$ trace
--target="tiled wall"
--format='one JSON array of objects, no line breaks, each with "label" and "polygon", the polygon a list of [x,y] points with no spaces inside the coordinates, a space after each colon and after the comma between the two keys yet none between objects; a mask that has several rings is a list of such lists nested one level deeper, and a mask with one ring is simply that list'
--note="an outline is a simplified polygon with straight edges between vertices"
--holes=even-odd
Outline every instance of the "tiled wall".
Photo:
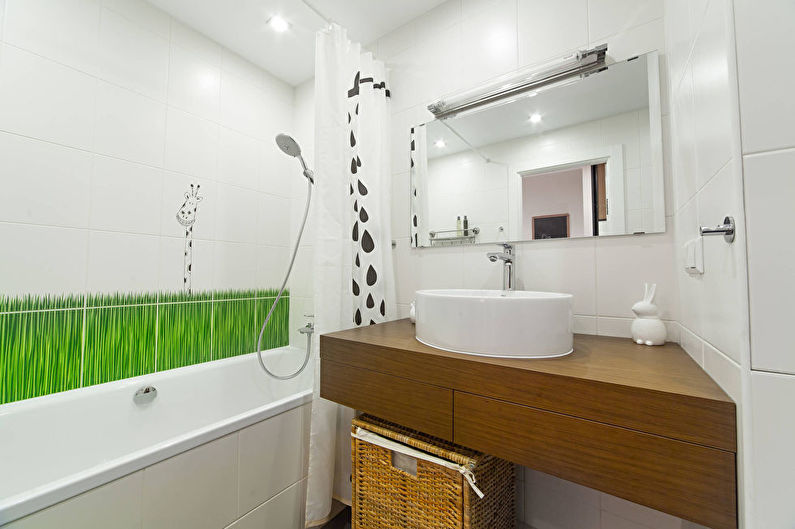
[{"label": "tiled wall", "polygon": [[[486,246],[413,250],[409,248],[409,170],[405,139],[409,126],[428,119],[425,104],[444,93],[466,88],[486,79],[562,55],[575,49],[608,42],[611,56],[618,60],[653,50],[661,51],[662,99],[665,143],[669,145],[667,82],[662,0],[565,0],[554,2],[535,0],[450,0],[370,46],[391,69],[392,99],[393,234],[398,240],[394,251],[398,301],[403,315],[418,288],[498,288],[503,270],[485,259]],[[641,296],[643,281],[658,282],[658,303],[669,328],[669,340],[679,340],[679,286],[675,273],[671,172],[666,159],[666,234],[558,241],[540,241],[517,245],[516,269],[519,288],[570,292],[574,294],[576,332],[628,336],[632,315],[630,308]],[[591,529],[692,527],[687,522],[565,482],[556,489],[540,474],[525,468],[522,488],[523,521],[539,529]]]},{"label": "tiled wall", "polygon": [[251,529],[265,527],[277,529],[304,529],[303,519],[308,453],[310,405],[304,405],[195,448],[4,526],[10,529],[31,529],[49,527],[64,529],[79,529],[90,527],[121,529],[186,528],[197,529]]},{"label": "tiled wall", "polygon": [[[293,88],[141,0],[8,0],[1,2],[2,24],[0,51],[0,295],[6,305],[26,296],[70,298],[76,311],[1,314],[0,362],[10,362],[10,354],[25,356],[24,388],[15,378],[10,386],[7,369],[0,402],[151,371],[166,368],[240,352],[256,334],[256,306],[270,294],[256,292],[279,287],[287,261],[292,190],[283,181],[291,160],[278,151],[272,139],[278,131],[291,131],[293,120]],[[184,289],[185,228],[175,218],[191,184],[201,186],[193,238],[192,288],[199,297],[170,298]],[[69,374],[53,374],[57,348],[67,349],[71,358],[63,367]],[[97,353],[103,360],[115,355],[111,366],[96,367]],[[100,296],[105,309],[91,306],[92,296]],[[40,300],[33,309],[51,309],[50,301]],[[169,351],[184,350],[185,357],[170,359]],[[228,296],[248,298],[231,302]]]},{"label": "tiled wall", "polygon": [[[552,4],[531,0],[450,0],[370,46],[391,69],[392,105],[393,234],[397,240],[395,260],[399,309],[405,314],[417,288],[495,288],[501,284],[501,268],[485,260],[485,246],[413,250],[409,248],[409,167],[405,139],[411,125],[429,119],[425,104],[444,93],[467,88],[486,79],[562,55],[575,49],[608,42],[611,56],[617,60],[654,50],[664,51],[662,0],[569,0]],[[519,287],[527,289],[567,291],[574,294],[577,331],[598,334],[628,336],[632,315],[630,306],[641,297],[643,281],[658,282],[658,302],[663,318],[669,321],[669,340],[678,341],[678,285],[674,276],[673,237],[671,225],[672,199],[666,196],[667,234],[529,243],[516,245],[516,266]],[[666,81],[661,88],[663,113],[668,116]]]},{"label": "tiled wall", "polygon": [[[747,522],[746,500],[749,496],[744,475],[745,439],[743,428],[751,427],[744,407],[743,370],[748,368],[748,318],[745,221],[742,188],[742,168],[732,5],[731,0],[667,0],[666,5],[666,26],[671,102],[671,147],[675,204],[675,240],[678,257],[676,272],[680,288],[681,303],[680,318],[683,348],[712,376],[738,404],[739,454],[738,458],[740,519]],[[720,237],[703,238],[705,274],[691,277],[682,267],[682,244],[698,236],[698,226],[720,224],[726,215],[733,215],[738,225],[737,239],[730,246]]]},{"label": "tiled wall", "polygon": [[739,94],[748,249],[751,349],[750,387],[744,391],[750,394],[751,426],[748,487],[755,501],[748,508],[749,527],[790,527],[795,519],[795,485],[789,477],[795,473],[795,456],[792,449],[795,432],[791,404],[795,400],[795,353],[789,333],[791,310],[790,301],[795,294],[795,247],[792,243],[789,220],[795,198],[795,76],[791,68],[780,68],[774,59],[784,49],[791,49],[795,44],[792,22],[795,18],[795,3],[784,0],[761,2],[734,0]]}]

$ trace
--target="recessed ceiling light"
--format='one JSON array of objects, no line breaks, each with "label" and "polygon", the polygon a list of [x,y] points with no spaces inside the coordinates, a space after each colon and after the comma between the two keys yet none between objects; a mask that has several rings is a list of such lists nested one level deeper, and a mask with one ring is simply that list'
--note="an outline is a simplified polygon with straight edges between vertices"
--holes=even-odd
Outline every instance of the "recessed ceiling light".
[{"label": "recessed ceiling light", "polygon": [[536,124],[541,122],[542,118],[540,114],[538,113],[534,113],[530,115],[529,120],[532,123]]},{"label": "recessed ceiling light", "polygon": [[287,31],[291,25],[285,19],[278,15],[274,15],[267,22],[270,27],[275,31],[281,33]]},{"label": "recessed ceiling light", "polygon": [[538,92],[536,91],[531,91],[526,93],[526,97],[531,98],[529,97],[534,97],[538,95]]},{"label": "recessed ceiling light", "polygon": [[439,148],[443,148],[446,147],[446,142],[443,140],[445,139],[440,138],[434,143],[435,147]]}]

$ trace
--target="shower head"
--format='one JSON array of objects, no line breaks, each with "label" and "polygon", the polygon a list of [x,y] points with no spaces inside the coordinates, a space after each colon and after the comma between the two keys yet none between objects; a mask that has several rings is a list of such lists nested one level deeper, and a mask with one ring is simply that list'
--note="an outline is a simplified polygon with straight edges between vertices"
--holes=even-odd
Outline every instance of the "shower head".
[{"label": "shower head", "polygon": [[287,155],[298,158],[303,168],[303,174],[310,182],[314,184],[314,173],[308,167],[301,154],[301,148],[297,141],[292,137],[283,133],[281,133],[276,136],[275,140],[279,148]]},{"label": "shower head", "polygon": [[299,145],[296,140],[292,137],[286,134],[281,133],[276,136],[276,142],[280,149],[285,153],[293,157],[301,156],[301,149]]}]

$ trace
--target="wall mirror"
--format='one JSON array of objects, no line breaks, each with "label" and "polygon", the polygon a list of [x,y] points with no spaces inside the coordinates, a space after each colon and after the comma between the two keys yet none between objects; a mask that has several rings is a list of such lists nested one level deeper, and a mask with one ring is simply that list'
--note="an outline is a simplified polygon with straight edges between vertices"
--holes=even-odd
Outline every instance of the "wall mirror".
[{"label": "wall mirror", "polygon": [[591,65],[586,72],[560,78],[561,67],[542,73],[524,77],[524,89],[516,89],[522,81],[502,84],[490,92],[460,96],[458,103],[450,99],[428,106],[437,118],[411,128],[411,226],[412,246],[419,247],[665,232],[659,68],[657,52],[610,64],[603,46],[601,64]]}]

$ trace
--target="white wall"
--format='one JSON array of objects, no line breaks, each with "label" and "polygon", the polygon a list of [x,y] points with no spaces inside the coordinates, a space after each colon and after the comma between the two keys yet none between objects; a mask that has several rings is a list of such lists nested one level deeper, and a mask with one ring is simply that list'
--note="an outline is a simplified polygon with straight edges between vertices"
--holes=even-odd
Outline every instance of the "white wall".
[{"label": "white wall", "polygon": [[[393,122],[393,234],[398,240],[394,251],[398,302],[404,315],[417,288],[499,288],[502,270],[484,257],[488,246],[412,250],[409,246],[409,186],[408,127],[430,119],[424,105],[442,94],[469,87],[488,78],[549,59],[578,48],[609,42],[610,55],[618,60],[653,50],[664,50],[663,0],[570,0],[551,2],[532,0],[451,0],[379,40],[370,48],[391,67]],[[517,245],[516,267],[519,288],[573,292],[576,332],[628,336],[632,314],[629,307],[639,298],[643,281],[658,282],[659,302],[663,318],[671,321],[669,339],[678,340],[679,291],[674,269],[671,199],[667,199],[667,234],[558,241],[541,241]],[[617,500],[566,482],[559,486],[550,486],[540,474],[525,468],[520,501],[520,518],[539,529],[632,528],[682,527],[688,524],[663,514]],[[668,113],[666,82],[662,86],[664,121]]]},{"label": "white wall", "polygon": [[293,88],[140,0],[8,0],[4,2],[0,70],[0,226],[3,256],[0,260],[0,294],[181,290],[183,277],[183,230],[174,218],[190,183],[200,183],[203,197],[195,228],[194,289],[276,287],[286,262],[290,193],[281,180],[281,168],[289,162],[272,144],[275,132],[292,128]]},{"label": "white wall", "polygon": [[[682,346],[726,391],[738,405],[738,441],[739,503],[741,526],[754,528],[748,510],[751,493],[744,475],[748,465],[746,432],[750,426],[747,406],[749,357],[745,219],[743,201],[743,182],[733,22],[733,6],[729,0],[713,0],[694,2],[687,0],[667,0],[666,5],[666,23],[671,101],[671,146],[675,204],[676,245],[679,258],[676,265],[681,297],[680,321],[682,328]],[[738,224],[737,238],[733,244],[727,244],[721,236],[704,238],[704,276],[690,276],[682,269],[682,244],[698,236],[698,225],[718,225],[727,214],[733,216]]]},{"label": "white wall", "polygon": [[785,0],[766,1],[734,0],[738,76],[748,247],[751,348],[750,395],[750,440],[747,483],[753,502],[748,505],[747,528],[790,527],[795,523],[795,485],[791,477],[795,472],[793,405],[795,401],[795,352],[789,332],[792,312],[790,301],[795,295],[795,253],[790,229],[792,205],[795,201],[795,78],[791,68],[780,68],[777,59],[782,51],[795,46],[795,34],[792,29],[795,18],[795,3]]}]

